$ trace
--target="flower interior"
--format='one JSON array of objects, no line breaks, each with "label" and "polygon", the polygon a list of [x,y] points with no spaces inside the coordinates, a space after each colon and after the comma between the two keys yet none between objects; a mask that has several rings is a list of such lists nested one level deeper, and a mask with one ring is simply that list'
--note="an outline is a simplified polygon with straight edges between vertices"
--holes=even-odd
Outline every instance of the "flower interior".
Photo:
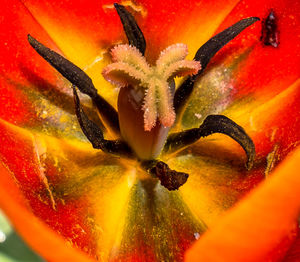
[{"label": "flower interior", "polygon": [[[255,157],[255,147],[253,142],[242,127],[224,115],[208,115],[199,127],[175,133],[169,132],[188,101],[194,88],[194,83],[204,71],[211,58],[225,45],[249,26],[260,19],[252,17],[240,21],[216,35],[200,47],[192,61],[184,60],[188,53],[187,46],[183,44],[173,44],[162,51],[155,65],[150,65],[144,55],[146,48],[146,39],[131,13],[126,10],[123,5],[114,4],[120,18],[129,43],[115,46],[111,51],[112,61],[102,72],[104,78],[120,88],[118,99],[118,112],[98,93],[91,78],[81,69],[57,53],[45,46],[28,34],[28,40],[32,47],[48,62],[67,79],[71,82],[73,90],[76,116],[83,132],[94,148],[101,150],[106,153],[137,160],[141,168],[154,177],[159,179],[162,185],[169,190],[176,190],[187,181],[188,174],[183,171],[172,170],[166,163],[161,160],[161,156],[181,150],[202,138],[215,133],[222,133],[232,138],[241,145],[247,156],[246,169],[252,168]],[[77,89],[82,93],[87,95],[92,99],[104,121],[119,138],[115,140],[108,140],[104,137],[102,128],[88,118],[82,107],[77,93]],[[188,76],[181,85],[175,87],[174,77]]]}]

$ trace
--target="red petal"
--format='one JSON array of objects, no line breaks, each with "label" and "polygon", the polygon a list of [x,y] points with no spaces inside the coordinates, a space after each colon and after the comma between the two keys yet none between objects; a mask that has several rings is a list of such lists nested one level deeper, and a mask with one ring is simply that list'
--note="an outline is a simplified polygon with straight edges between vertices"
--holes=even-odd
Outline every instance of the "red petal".
[{"label": "red petal", "polygon": [[11,219],[12,224],[16,229],[33,248],[36,251],[49,261],[66,261],[91,262],[93,261],[83,253],[70,246],[67,242],[51,230],[26,208],[27,203],[19,189],[14,182],[12,178],[13,174],[8,171],[1,163],[0,166],[0,171],[1,175],[0,186],[0,202],[1,208]]},{"label": "red petal", "polygon": [[[3,63],[0,68],[5,74],[2,96],[6,103],[0,112],[4,118],[11,122],[22,123],[28,121],[32,123],[35,117],[35,107],[31,105],[35,98],[27,95],[12,79],[27,86],[39,86],[39,90],[45,86],[44,78],[56,86],[63,87],[61,83],[57,84],[56,74],[29,46],[26,39],[27,32],[31,33],[54,50],[55,46],[50,37],[52,37],[62,51],[74,62],[81,66],[88,65],[105,47],[105,50],[115,41],[121,38],[125,39],[119,19],[114,10],[102,9],[102,5],[107,2],[91,1],[86,4],[82,1],[63,2],[59,1],[34,3],[34,1],[24,1],[31,12],[42,26],[38,25],[26,8],[19,2],[5,1],[1,11],[9,23],[9,28],[5,22],[1,29],[2,39],[8,39],[1,44],[0,53],[3,57]],[[169,1],[154,1],[143,3],[149,15],[144,19],[137,14],[138,20],[146,35],[149,45],[148,53],[156,54],[168,44],[181,41],[184,35],[191,46],[192,53],[215,31],[219,24],[234,7],[237,1],[226,2],[222,1],[204,1],[195,5],[195,1]],[[51,200],[46,193],[42,200],[36,198],[39,192],[34,189],[45,187],[45,183],[39,179],[39,170],[31,135],[14,132],[16,128],[1,122],[1,128],[3,145],[1,149],[1,157],[15,176],[17,181],[21,181],[23,194],[28,198],[28,202],[42,219],[46,220],[48,224],[67,238],[80,235],[73,243],[83,249],[89,245],[90,235],[89,228],[85,228],[88,233],[88,241],[78,228],[72,231],[77,224],[85,226],[81,218],[89,204],[86,199],[71,201],[58,212],[51,210]],[[95,211],[99,216],[97,223],[104,226],[104,234],[100,236],[97,243],[101,249],[104,245],[105,252],[109,252],[113,238],[112,229],[116,223],[107,222],[114,216],[116,220],[115,207],[110,194],[96,191],[99,202],[93,204],[99,208]],[[64,163],[60,163],[64,170],[61,174],[55,165],[47,165],[47,175],[52,181],[54,186],[59,190],[59,184],[70,170]],[[50,245],[47,254],[43,242],[40,250],[44,256],[51,260],[51,254],[56,248]],[[111,205],[103,211],[101,199],[103,193]],[[186,241],[187,230],[182,230],[183,234],[179,241],[188,246],[191,240]],[[113,200],[125,199],[122,190],[117,187],[118,195]],[[75,168],[76,174],[70,179],[76,184],[76,177],[80,172]],[[94,253],[94,241],[88,248],[88,252]],[[21,228],[21,232],[32,235],[31,231]],[[8,213],[17,221],[16,213]],[[133,243],[134,251],[140,250]],[[89,200],[93,199],[93,194],[89,194]],[[126,252],[127,241],[123,247]],[[132,232],[131,228],[135,228],[134,224],[128,230]],[[100,77],[101,70],[96,70]],[[293,110],[294,116],[299,111]],[[106,187],[113,188],[111,183]],[[142,234],[144,228],[139,228]],[[15,200],[5,197],[9,201]],[[173,227],[178,228],[176,222]],[[288,106],[289,113],[292,107]],[[283,123],[292,123],[287,120]],[[287,143],[286,150],[290,149]],[[271,118],[273,124],[275,118]],[[15,207],[13,201],[11,207]],[[169,232],[167,226],[165,232]],[[282,134],[283,139],[286,133]],[[174,245],[174,249],[179,246]],[[118,215],[122,212],[117,211]],[[141,213],[135,210],[137,214]],[[121,203],[118,208],[122,207]]]},{"label": "red petal", "polygon": [[283,260],[283,262],[295,262],[299,261],[300,255],[300,228],[298,228],[298,236],[296,240],[294,242],[290,248],[287,252]]},{"label": "red petal", "polygon": [[[296,80],[292,85],[288,87],[280,93],[269,100],[258,99],[247,103],[237,101],[224,113],[228,115],[243,126],[254,141],[256,148],[258,159],[264,159],[268,157],[267,161],[270,166],[274,166],[274,164],[283,159],[292,149],[296,147],[300,138],[300,134],[295,130],[299,130],[300,126],[299,111],[298,109],[300,105],[300,80]],[[265,172],[267,173],[271,170]]]},{"label": "red petal", "polygon": [[93,241],[93,237],[89,227],[85,222],[85,218],[82,213],[87,201],[86,199],[74,199],[64,202],[59,201],[53,190],[53,179],[59,174],[56,167],[49,159],[47,163],[42,163],[41,156],[49,153],[48,160],[52,153],[46,151],[43,153],[43,149],[42,138],[7,123],[1,120],[0,124],[1,150],[0,148],[1,161],[11,173],[11,179],[14,179],[16,183],[20,185],[20,189],[27,201],[26,207],[43,220],[55,230],[74,243],[78,247],[82,249],[87,249],[92,253],[95,249]]},{"label": "red petal", "polygon": [[[218,30],[222,30],[237,21],[242,17],[256,16],[261,18],[261,22],[257,22],[224,48],[216,58],[217,59],[225,58],[225,53],[227,58],[233,51],[232,58],[242,60],[238,67],[235,87],[238,91],[236,96],[239,98],[247,94],[249,95],[255,92],[255,97],[260,96],[266,99],[275,94],[281,91],[286,87],[291,85],[300,75],[300,46],[299,42],[300,38],[300,19],[299,15],[300,9],[300,2],[291,0],[283,1],[266,0],[268,1],[249,0],[251,1],[240,1],[238,4],[227,17]],[[270,46],[266,46],[260,41],[261,31],[261,25],[263,21],[269,14],[272,9],[275,13],[278,25],[279,37],[279,47],[275,48]],[[244,56],[244,58],[238,56]]]},{"label": "red petal", "polygon": [[49,91],[48,88],[52,88],[58,83],[63,83],[57,79],[57,75],[45,62],[41,60],[34,50],[30,46],[27,40],[27,34],[30,32],[39,36],[40,41],[46,41],[51,48],[58,50],[41,27],[22,4],[18,1],[5,1],[1,9],[2,16],[5,17],[5,23],[0,23],[0,36],[3,41],[0,42],[0,54],[1,58],[0,71],[1,76],[0,80],[1,84],[0,100],[2,105],[0,111],[0,117],[10,122],[22,125],[26,124],[35,125],[36,123],[37,113],[34,107],[32,99],[35,94],[37,86],[40,89],[39,96],[43,97],[42,93]]}]

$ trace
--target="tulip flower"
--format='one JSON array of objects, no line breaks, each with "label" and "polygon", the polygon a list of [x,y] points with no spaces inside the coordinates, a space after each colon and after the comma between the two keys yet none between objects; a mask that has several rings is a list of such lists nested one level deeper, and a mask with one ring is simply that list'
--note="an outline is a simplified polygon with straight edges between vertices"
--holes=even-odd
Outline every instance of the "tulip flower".
[{"label": "tulip flower", "polygon": [[296,1],[234,1],[121,1],[118,5],[111,1],[52,1],[46,2],[5,0],[2,6],[1,39],[0,146],[0,206],[26,242],[45,259],[51,261],[202,261],[294,261],[300,260],[297,219],[300,210],[299,181],[296,170],[299,159],[299,102],[300,95],[299,18],[300,4]]}]

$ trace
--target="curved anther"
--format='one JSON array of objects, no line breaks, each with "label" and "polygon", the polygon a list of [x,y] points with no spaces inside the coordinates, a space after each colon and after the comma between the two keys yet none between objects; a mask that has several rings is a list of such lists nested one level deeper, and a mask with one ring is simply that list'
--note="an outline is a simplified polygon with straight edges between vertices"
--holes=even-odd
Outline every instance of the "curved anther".
[{"label": "curved anther", "polygon": [[124,6],[120,5],[121,4],[114,3],[114,5],[120,18],[125,32],[130,45],[134,46],[144,55],[146,47],[146,42],[143,34],[137,23],[131,13],[130,13],[126,10]]},{"label": "curved anther", "polygon": [[106,140],[104,139],[102,130],[95,123],[89,119],[81,107],[80,100],[77,93],[75,85],[72,85],[74,97],[75,109],[76,115],[81,128],[83,132],[94,148],[100,149],[104,152],[120,156],[130,157],[134,156],[131,150],[125,142],[118,140]]},{"label": "curved anther", "polygon": [[97,90],[94,86],[91,79],[85,72],[68,60],[54,51],[45,46],[38,41],[34,38],[28,34],[28,40],[30,44],[36,51],[40,55],[51,65],[64,77],[77,87],[83,93],[91,97],[91,98],[97,107],[101,116],[104,120],[115,133],[119,134],[120,130],[119,127],[118,114],[114,108],[101,96],[97,92]]},{"label": "curved anther", "polygon": [[247,161],[246,166],[248,170],[252,168],[254,161],[256,153],[255,152],[255,147],[253,142],[242,127],[237,124],[225,116],[221,115],[209,115],[204,121],[200,127],[191,129],[185,131],[172,134],[168,137],[167,141],[164,148],[164,153],[170,153],[181,149],[195,142],[199,139],[215,133],[221,133],[231,137],[233,139],[240,144],[246,153],[247,157]]},{"label": "curved anther", "polygon": [[174,101],[174,106],[176,114],[180,113],[184,107],[193,90],[195,81],[197,80],[198,76],[202,73],[213,56],[224,46],[242,32],[246,28],[254,23],[260,19],[256,17],[251,17],[242,20],[221,32],[210,39],[202,46],[198,50],[193,60],[199,61],[201,65],[201,70],[199,70],[198,74],[188,77],[175,92]]},{"label": "curved anther", "polygon": [[168,165],[162,161],[155,160],[152,160],[148,161],[143,161],[142,163],[142,167],[149,173],[160,180],[162,186],[166,188],[171,191],[173,190],[177,190],[184,184],[185,184],[189,176],[187,173],[180,172],[170,169]]}]

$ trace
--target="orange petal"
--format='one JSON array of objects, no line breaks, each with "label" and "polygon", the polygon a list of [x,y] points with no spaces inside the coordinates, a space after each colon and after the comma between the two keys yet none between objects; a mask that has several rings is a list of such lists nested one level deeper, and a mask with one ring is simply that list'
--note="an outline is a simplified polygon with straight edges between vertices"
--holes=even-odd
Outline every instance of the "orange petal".
[{"label": "orange petal", "polygon": [[[84,64],[84,60],[99,54],[99,49],[103,47],[107,47],[112,43],[118,41],[122,38],[126,42],[120,21],[113,6],[113,1],[105,0],[75,1],[60,1],[56,0],[38,3],[33,0],[24,0],[24,4],[43,27],[54,40],[63,52],[78,65]],[[192,1],[181,0],[175,1],[171,0],[159,1],[161,0],[143,1],[138,1],[138,5],[133,1],[127,1],[125,0],[118,3],[125,5],[131,13],[133,13],[146,38],[147,44],[147,48],[146,53],[156,59],[162,49],[167,46],[187,37],[191,40],[190,42],[197,44],[194,48],[189,48],[192,52],[192,56],[200,45],[209,38],[228,14],[238,2],[238,0]],[[191,39],[191,35],[198,36]],[[83,36],[85,41],[81,40]]]},{"label": "orange petal", "polygon": [[250,261],[274,261],[274,254],[278,259],[278,254],[272,253],[287,236],[291,237],[290,233],[294,228],[296,220],[300,210],[300,197],[299,193],[300,183],[300,178],[298,169],[300,158],[300,148],[291,155],[276,169],[271,178],[263,183],[256,189],[245,199],[224,216],[215,227],[207,233],[187,252],[185,261],[189,262],[196,261],[241,261],[245,262]]}]

